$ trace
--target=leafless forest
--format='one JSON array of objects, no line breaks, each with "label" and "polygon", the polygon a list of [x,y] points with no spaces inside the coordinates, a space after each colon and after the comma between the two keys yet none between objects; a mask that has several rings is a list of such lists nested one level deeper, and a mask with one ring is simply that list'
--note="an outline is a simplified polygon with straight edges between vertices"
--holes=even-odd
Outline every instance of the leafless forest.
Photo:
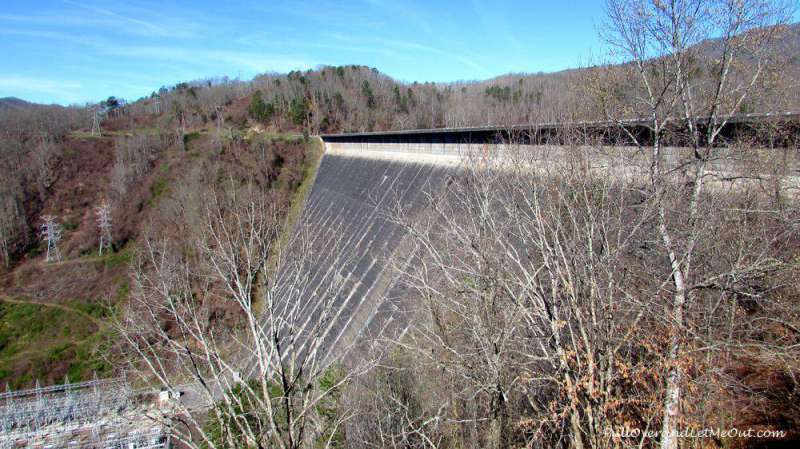
[{"label": "leafless forest", "polygon": [[[0,108],[0,241],[2,297],[48,300],[47,284],[91,290],[107,308],[96,333],[105,339],[90,356],[104,361],[108,373],[125,371],[140,384],[186,392],[169,413],[149,417],[167,427],[180,445],[195,448],[695,448],[794,447],[800,440],[800,244],[797,146],[764,147],[764,141],[786,142],[786,128],[765,126],[757,140],[721,138],[728,116],[753,112],[783,112],[800,110],[800,26],[788,24],[794,4],[769,0],[607,1],[602,37],[614,51],[601,63],[554,74],[510,75],[487,81],[444,84],[404,84],[363,66],[327,67],[285,75],[266,74],[249,81],[218,79],[183,83],[130,103],[84,107],[5,105]],[[398,204],[383,217],[403,230],[410,260],[385,260],[413,301],[405,330],[333,352],[325,344],[324,333],[339,312],[333,305],[348,274],[337,270],[351,255],[337,221],[326,222],[325,240],[313,239],[320,232],[298,218],[322,152],[313,135],[336,132],[553,122],[605,121],[618,124],[637,118],[649,129],[647,141],[629,133],[627,147],[605,147],[577,127],[564,126],[562,157],[554,158],[551,149],[507,142],[503,155],[467,154],[441,187],[424,192],[426,207],[412,211]],[[11,354],[2,378],[44,375],[57,382],[71,369],[53,362],[41,369],[19,363]],[[94,278],[77,269],[84,263],[103,265]],[[90,131],[97,109],[104,110],[98,138]],[[0,324],[0,352],[15,337]],[[108,262],[117,254],[129,255],[121,266]],[[726,428],[752,433],[746,436],[718,433]],[[338,256],[318,267],[321,252]],[[677,136],[686,148],[667,147]],[[717,429],[702,438],[686,434]]]}]

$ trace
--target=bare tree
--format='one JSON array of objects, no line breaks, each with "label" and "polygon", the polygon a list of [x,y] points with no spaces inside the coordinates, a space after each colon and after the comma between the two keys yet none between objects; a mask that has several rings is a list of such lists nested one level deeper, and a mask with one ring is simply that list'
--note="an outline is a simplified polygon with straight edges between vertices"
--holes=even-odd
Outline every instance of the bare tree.
[{"label": "bare tree", "polygon": [[[16,229],[15,216],[9,213],[4,213],[0,215],[0,256],[2,256],[4,268],[8,269],[11,261],[10,251],[12,240],[16,233]],[[6,210],[5,204],[2,210]]]},{"label": "bare tree", "polygon": [[24,212],[22,208],[22,194],[20,186],[16,179],[9,176],[0,182],[0,255],[3,260],[3,264],[5,268],[9,268],[14,247],[19,242],[25,243],[26,234],[23,230],[27,228]]},{"label": "bare tree", "polygon": [[347,387],[343,396],[342,406],[352,410],[356,417],[345,424],[346,447],[355,449],[376,447],[393,448],[429,448],[448,447],[448,442],[453,441],[454,427],[452,423],[453,397],[447,377],[442,375],[440,370],[411,356],[400,357],[396,354],[382,360],[379,367],[360,377]]},{"label": "bare tree", "polygon": [[[428,214],[416,219],[399,207],[394,220],[407,228],[420,263],[399,266],[403,281],[417,292],[422,307],[400,346],[413,349],[425,360],[450,374],[456,387],[452,405],[464,401],[475,415],[445,413],[442,419],[452,424],[471,422],[475,428],[473,446],[500,448],[522,443],[547,447],[565,438],[575,448],[610,446],[610,430],[621,424],[632,395],[653,395],[653,386],[642,382],[637,393],[621,387],[623,375],[643,375],[657,368],[657,355],[646,348],[650,341],[630,339],[643,326],[643,304],[639,302],[637,287],[625,281],[644,222],[653,215],[649,209],[632,210],[636,199],[629,188],[630,179],[590,168],[589,160],[601,153],[593,153],[574,160],[552,161],[551,150],[508,146],[501,157],[472,154],[444,191],[435,190],[430,197]],[[653,417],[640,414],[645,427]]]},{"label": "bare tree", "polygon": [[46,192],[51,186],[54,180],[53,168],[55,164],[56,151],[55,150],[56,145],[52,142],[52,138],[47,135],[43,135],[40,139],[33,153],[35,165],[35,175],[38,186],[41,192]]},{"label": "bare tree", "polygon": [[[203,235],[187,248],[180,244],[148,238],[136,268],[130,309],[118,326],[136,361],[146,368],[143,379],[172,390],[188,389],[190,400],[177,404],[175,417],[167,423],[176,437],[191,447],[267,447],[296,448],[317,445],[328,448],[337,437],[339,427],[348,414],[322,413],[334,400],[336,394],[363,366],[347,369],[338,362],[343,353],[331,353],[324,336],[338,314],[335,299],[345,277],[336,270],[342,260],[333,260],[331,265],[320,265],[316,250],[334,251],[341,236],[331,232],[329,241],[311,241],[311,230],[300,226],[280,246],[278,238],[283,232],[282,213],[269,196],[249,188],[227,193],[209,194],[201,221]],[[198,413],[209,416],[208,420],[198,418]]]},{"label": "bare tree", "polygon": [[166,134],[152,135],[145,133],[136,133],[129,137],[117,137],[114,142],[115,158],[111,183],[113,189],[117,195],[124,196],[130,187],[145,177],[153,167],[156,160],[161,154],[173,141]]},{"label": "bare tree", "polygon": [[10,245],[14,230],[14,224],[9,215],[3,214],[0,218],[0,255],[2,256],[4,268],[8,269],[10,265]]},{"label": "bare tree", "polygon": [[[650,141],[643,141],[629,132],[629,137],[641,149],[649,154],[651,184],[649,194],[658,216],[657,234],[671,271],[670,339],[668,355],[670,366],[667,378],[661,432],[661,448],[677,449],[678,441],[676,434],[683,384],[680,361],[688,325],[685,317],[686,305],[696,300],[696,290],[691,286],[702,282],[694,263],[705,217],[702,203],[708,178],[716,176],[708,169],[714,160],[718,168],[727,153],[714,148],[729,116],[741,111],[743,104],[764,89],[765,72],[776,72],[776,61],[770,59],[771,44],[790,16],[789,6],[779,1],[755,0],[750,1],[700,0],[672,1],[648,1],[608,0],[608,26],[605,37],[629,64],[630,76],[622,78],[633,83],[628,87],[632,98],[621,103],[609,101],[614,95],[600,96],[607,117],[618,122],[625,118],[636,118],[648,124]],[[668,178],[677,168],[668,162],[665,141],[675,129],[684,130],[692,152],[689,158],[680,161],[688,189],[676,189]],[[671,207],[682,202],[687,207],[684,223],[671,220]],[[699,45],[703,40],[716,37],[709,67],[701,65],[710,59],[699,52],[708,49]]]},{"label": "bare tree", "polygon": [[[421,429],[431,441],[447,441],[454,434],[468,435],[459,444],[483,447],[505,447],[524,444],[539,447],[653,447],[670,443],[674,430],[661,435],[675,380],[680,382],[678,409],[667,424],[677,429],[734,426],[748,419],[733,404],[775,404],[769,393],[762,395],[745,379],[728,374],[760,360],[759,368],[794,380],[799,368],[792,360],[797,337],[771,339],[772,332],[794,335],[796,309],[795,288],[784,281],[799,270],[790,253],[797,237],[797,203],[791,199],[793,183],[782,177],[778,196],[761,184],[763,175],[774,172],[768,151],[754,150],[746,140],[713,150],[720,154],[738,154],[740,146],[751,153],[747,164],[732,160],[705,173],[705,187],[692,205],[694,170],[684,160],[695,157],[693,149],[669,149],[659,170],[659,192],[653,188],[652,154],[588,144],[578,133],[577,145],[564,148],[520,146],[495,147],[471,153],[444,187],[430,190],[426,205],[397,206],[392,220],[406,228],[414,262],[395,261],[403,283],[416,293],[414,301],[418,309],[398,347],[417,356],[401,372],[423,363],[443,377],[410,402],[407,395],[372,392],[364,396],[383,398],[383,409],[378,401],[364,414],[387,417],[371,421],[395,430],[384,435],[410,435]],[[677,289],[671,259],[662,238],[665,232],[683,249],[691,235],[691,250],[682,249],[680,263],[692,262],[680,311],[683,321],[676,326],[674,303]],[[651,432],[662,437],[620,438],[621,427]],[[786,391],[798,392],[798,382],[789,381]],[[438,405],[448,403],[443,410],[426,401],[426,396]]]}]

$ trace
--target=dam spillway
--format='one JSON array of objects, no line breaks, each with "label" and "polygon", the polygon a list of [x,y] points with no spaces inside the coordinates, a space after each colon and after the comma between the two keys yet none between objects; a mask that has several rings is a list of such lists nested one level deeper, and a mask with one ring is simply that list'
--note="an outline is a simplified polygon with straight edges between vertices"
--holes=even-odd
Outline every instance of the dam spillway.
[{"label": "dam spillway", "polygon": [[[310,281],[303,296],[308,300],[305,312],[309,321],[317,320],[323,314],[314,298],[319,282],[340,282],[329,305],[332,309],[328,324],[320,329],[324,343],[323,353],[338,352],[360,340],[372,341],[381,336],[389,337],[403,331],[405,317],[403,286],[398,283],[392,262],[401,263],[411,257],[404,241],[406,230],[389,217],[399,208],[411,216],[424,210],[428,201],[427,193],[440,188],[459,163],[458,155],[416,155],[412,152],[389,148],[366,150],[346,144],[327,144],[298,223],[309,232],[316,254],[314,262],[308,268]],[[326,275],[334,266],[338,274],[334,276]]]}]

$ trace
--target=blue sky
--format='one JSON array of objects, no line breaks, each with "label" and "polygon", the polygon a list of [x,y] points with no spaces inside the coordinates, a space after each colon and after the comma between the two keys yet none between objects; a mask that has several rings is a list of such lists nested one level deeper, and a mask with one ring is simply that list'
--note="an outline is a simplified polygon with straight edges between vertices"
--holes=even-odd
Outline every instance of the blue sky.
[{"label": "blue sky", "polygon": [[483,79],[509,72],[555,71],[585,63],[603,50],[595,31],[603,16],[602,0],[550,1],[514,0],[486,1],[478,0],[414,1],[391,0],[217,1],[202,0],[171,2],[144,0],[1,0],[0,13],[0,97],[15,96],[32,101],[64,104],[98,100],[113,95],[132,100],[175,82],[220,76],[248,79],[261,72],[312,68],[318,65],[364,64],[404,81],[445,81]]}]

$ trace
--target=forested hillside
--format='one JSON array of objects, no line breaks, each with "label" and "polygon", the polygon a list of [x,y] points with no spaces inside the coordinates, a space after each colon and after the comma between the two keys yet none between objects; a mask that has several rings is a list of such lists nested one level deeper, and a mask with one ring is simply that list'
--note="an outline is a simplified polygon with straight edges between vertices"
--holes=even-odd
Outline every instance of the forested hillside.
[{"label": "forested hillside", "polygon": [[278,210],[287,209],[291,196],[303,180],[308,149],[314,147],[301,136],[284,133],[261,133],[232,102],[219,108],[235,126],[218,126],[221,122],[192,120],[192,90],[178,88],[170,94],[172,111],[188,118],[177,134],[175,117],[169,113],[144,112],[136,107],[108,109],[101,119],[100,134],[91,134],[93,109],[16,103],[0,112],[3,136],[0,140],[0,364],[0,383],[10,382],[13,388],[33,385],[37,379],[46,384],[63,382],[67,375],[73,382],[93,375],[111,376],[115,351],[109,320],[128,296],[130,275],[129,268],[142,236],[149,233],[174,240],[194,238],[199,231],[192,227],[192,216],[201,213],[204,195],[249,184],[269,194]]},{"label": "forested hillside", "polygon": [[[510,74],[483,81],[443,83],[407,83],[392,79],[375,69],[362,66],[323,67],[309,71],[260,75],[250,82],[216,79],[184,83],[169,89],[164,88],[130,105],[132,111],[162,111],[172,116],[177,123],[196,125],[227,117],[217,117],[225,106],[236,100],[238,108],[247,108],[250,118],[276,129],[293,129],[311,134],[379,130],[494,125],[607,119],[607,113],[588,100],[595,86],[611,77],[632,77],[630,64],[595,64],[555,73],[525,74]],[[747,102],[739,108],[741,113],[800,110],[800,23],[779,29],[777,39],[768,50],[774,66],[781,67],[780,73],[764,73],[775,82],[757,101]],[[720,66],[718,41],[708,39],[690,49],[702,69],[691,75],[699,79],[712,78]],[[745,57],[744,62],[732,69],[732,78],[753,69]],[[630,92],[617,92],[627,104],[635,104],[634,98],[625,98]]]}]

